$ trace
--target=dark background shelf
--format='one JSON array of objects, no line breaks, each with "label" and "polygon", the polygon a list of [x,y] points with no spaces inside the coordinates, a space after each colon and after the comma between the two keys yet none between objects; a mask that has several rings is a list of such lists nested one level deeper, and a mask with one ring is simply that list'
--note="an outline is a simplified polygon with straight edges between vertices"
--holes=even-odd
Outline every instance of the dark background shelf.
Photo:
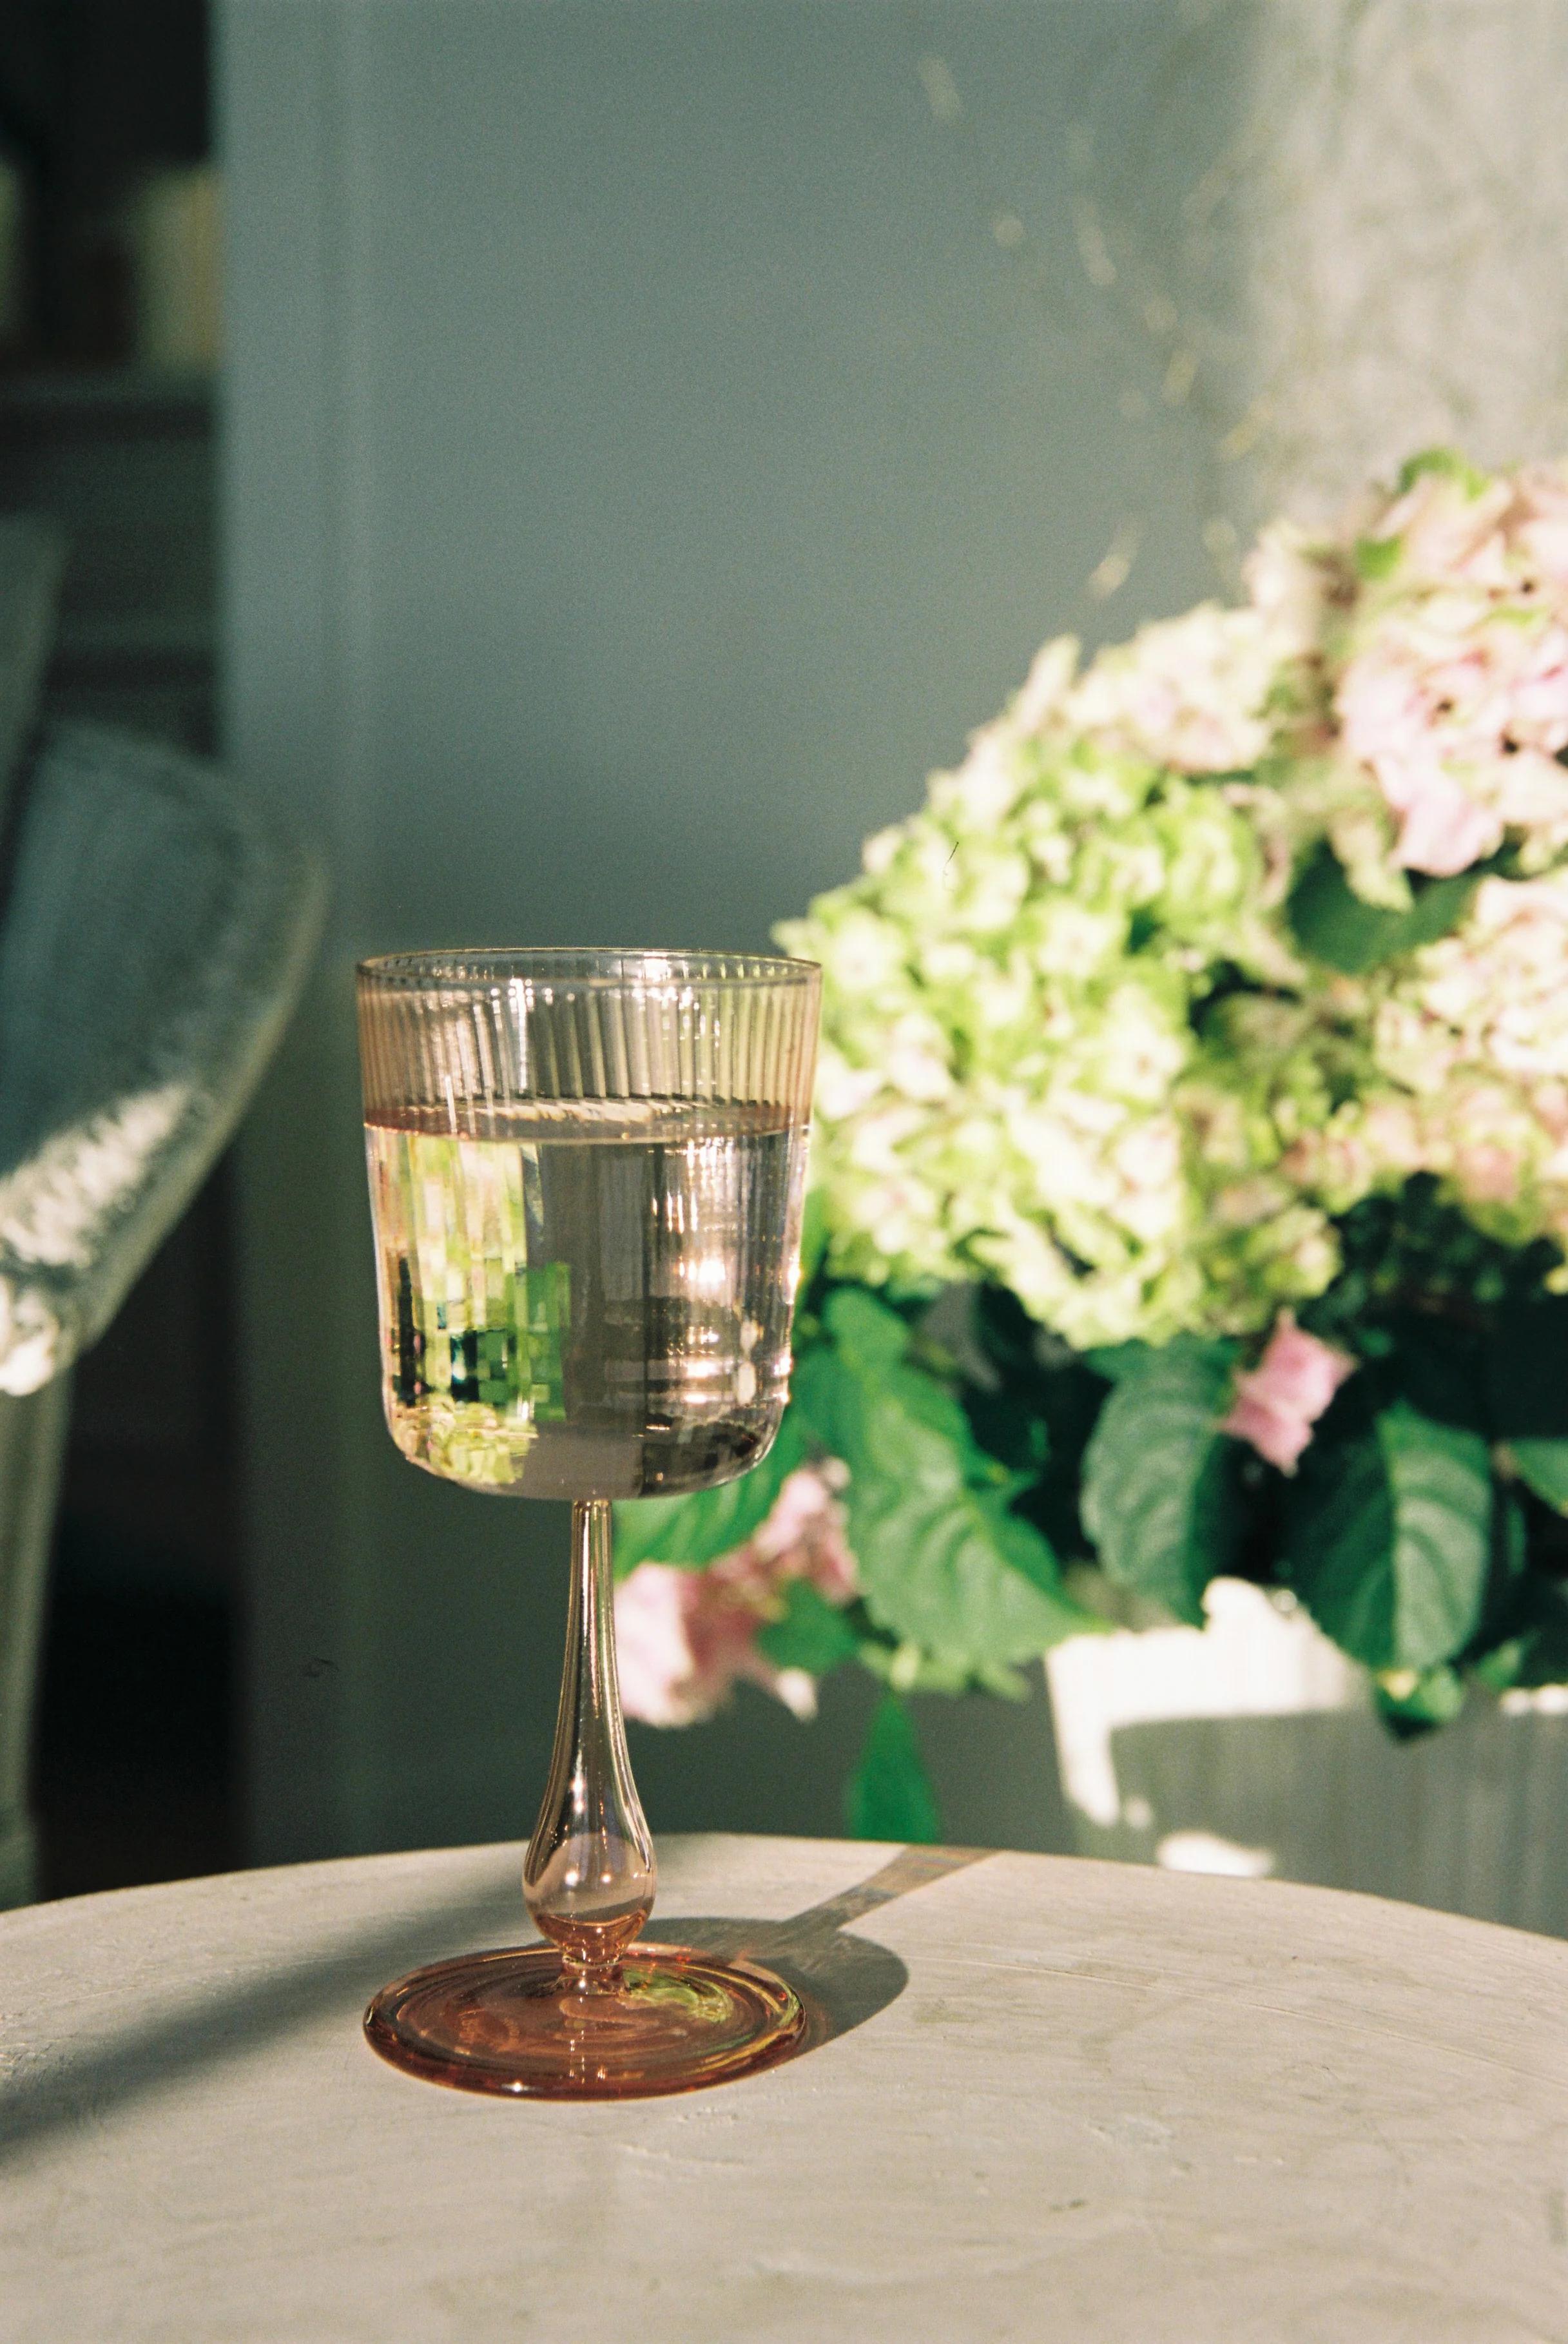
[{"label": "dark background shelf", "polygon": [[[21,297],[0,349],[0,510],[46,515],[58,526],[68,548],[59,622],[46,681],[45,716],[108,722],[208,753],[216,745],[215,376],[139,364],[136,278],[126,242],[128,210],[151,172],[202,166],[208,157],[207,26],[204,0],[13,0],[0,15],[0,160],[19,187]],[[239,1532],[234,1395],[230,1178],[221,1165],[76,1376],[68,1453],[55,1544],[35,1773],[44,1894],[60,1895],[219,1869],[239,1860],[233,1721]]]}]

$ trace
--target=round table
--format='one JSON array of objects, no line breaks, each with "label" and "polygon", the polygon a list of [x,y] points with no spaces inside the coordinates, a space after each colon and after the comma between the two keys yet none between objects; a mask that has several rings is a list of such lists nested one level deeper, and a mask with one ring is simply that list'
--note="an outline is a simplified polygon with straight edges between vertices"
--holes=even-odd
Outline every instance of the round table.
[{"label": "round table", "polygon": [[35,2344],[490,2344],[635,2337],[641,2344],[1515,2344],[1568,2338],[1568,1944],[1330,1891],[1016,1854],[708,1836],[663,1842],[655,1935],[756,1953],[802,1982],[821,2013],[817,2041],[791,2063],[714,2090],[658,2100],[577,2106],[488,2099],[419,2083],[381,2064],[359,2036],[360,2008],[376,1985],[426,1958],[522,1935],[516,1846],[337,1862],[84,1898],[0,1916],[0,2338]]}]

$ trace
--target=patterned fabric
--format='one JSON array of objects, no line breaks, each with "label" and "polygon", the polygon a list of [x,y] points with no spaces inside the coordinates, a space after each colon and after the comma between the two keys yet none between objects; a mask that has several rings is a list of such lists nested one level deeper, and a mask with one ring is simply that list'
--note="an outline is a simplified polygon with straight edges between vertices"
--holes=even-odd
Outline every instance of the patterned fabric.
[{"label": "patterned fabric", "polygon": [[0,1391],[36,1390],[96,1338],[226,1143],[275,1042],[309,961],[323,892],[311,858],[269,835],[222,774],[178,753],[92,727],[76,726],[50,734],[27,781],[0,934]]}]

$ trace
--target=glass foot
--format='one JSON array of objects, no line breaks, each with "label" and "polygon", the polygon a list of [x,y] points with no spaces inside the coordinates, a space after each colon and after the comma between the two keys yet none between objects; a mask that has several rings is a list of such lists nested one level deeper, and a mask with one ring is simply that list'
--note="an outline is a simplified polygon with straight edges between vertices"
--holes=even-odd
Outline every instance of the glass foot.
[{"label": "glass foot", "polygon": [[805,2013],[796,1993],[772,1973],[745,1960],[723,1961],[692,1949],[640,1943],[623,1962],[619,1985],[606,1993],[584,1994],[569,1986],[554,1947],[499,1950],[456,1957],[414,1972],[378,1993],[365,2015],[365,2032],[374,2049],[393,2064],[430,2080],[469,2090],[531,2096],[586,2099],[653,2096],[699,2088],[753,2072],[794,2050],[805,2030]]}]

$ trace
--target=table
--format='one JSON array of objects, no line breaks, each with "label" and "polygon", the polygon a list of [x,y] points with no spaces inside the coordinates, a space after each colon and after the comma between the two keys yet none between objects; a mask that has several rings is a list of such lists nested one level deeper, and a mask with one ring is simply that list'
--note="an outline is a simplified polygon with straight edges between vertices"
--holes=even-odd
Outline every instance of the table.
[{"label": "table", "polygon": [[663,1842],[657,1935],[683,1934],[778,1961],[819,1995],[828,2038],[789,2065],[702,2095],[582,2107],[491,2100],[417,2083],[378,2061],[358,2032],[369,1990],[421,1959],[521,1935],[516,1846],[329,1863],[83,1898],[0,1917],[0,2336],[8,2344],[564,2344],[630,2335],[643,2344],[1521,2344],[1568,2338],[1568,1944],[1328,1891],[1026,1855],[711,1836]]}]

